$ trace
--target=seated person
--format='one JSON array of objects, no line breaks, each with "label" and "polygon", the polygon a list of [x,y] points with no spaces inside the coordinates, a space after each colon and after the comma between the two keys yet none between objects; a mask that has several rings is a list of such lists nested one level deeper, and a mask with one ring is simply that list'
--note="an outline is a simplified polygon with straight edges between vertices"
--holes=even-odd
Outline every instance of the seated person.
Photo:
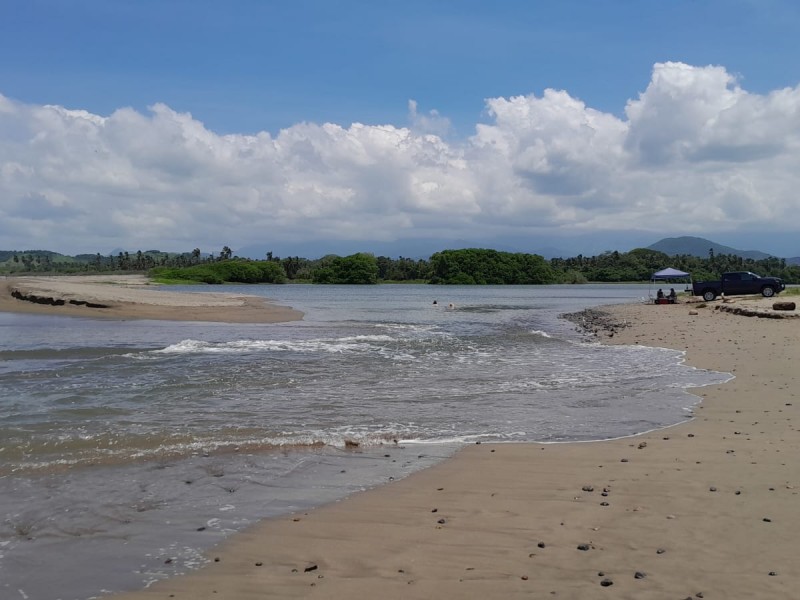
[{"label": "seated person", "polygon": [[663,289],[658,289],[656,297],[658,299],[662,299],[664,298],[664,294],[662,290]]},{"label": "seated person", "polygon": [[675,291],[674,288],[671,288],[668,297],[669,302],[671,303],[675,303],[676,301],[677,296]]}]

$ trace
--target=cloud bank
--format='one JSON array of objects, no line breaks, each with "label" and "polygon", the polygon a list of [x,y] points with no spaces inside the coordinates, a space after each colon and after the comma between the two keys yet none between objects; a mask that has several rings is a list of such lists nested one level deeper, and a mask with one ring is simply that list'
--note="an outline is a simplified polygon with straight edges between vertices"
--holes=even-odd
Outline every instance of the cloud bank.
[{"label": "cloud bank", "polygon": [[449,240],[572,235],[624,230],[653,231],[656,239],[671,231],[696,236],[736,230],[779,231],[799,230],[800,151],[800,86],[760,95],[748,93],[724,67],[663,63],[655,65],[647,89],[626,104],[623,117],[594,110],[565,91],[546,89],[543,94],[486,100],[487,117],[466,140],[448,141],[449,121],[437,112],[420,113],[414,100],[409,102],[409,126],[299,123],[274,134],[218,135],[190,115],[156,103],[146,115],[125,107],[106,117],[53,105],[35,106],[0,97],[0,249],[50,249],[69,253],[107,251],[114,248],[175,250],[235,248],[251,244],[337,240],[385,242],[417,238]]}]

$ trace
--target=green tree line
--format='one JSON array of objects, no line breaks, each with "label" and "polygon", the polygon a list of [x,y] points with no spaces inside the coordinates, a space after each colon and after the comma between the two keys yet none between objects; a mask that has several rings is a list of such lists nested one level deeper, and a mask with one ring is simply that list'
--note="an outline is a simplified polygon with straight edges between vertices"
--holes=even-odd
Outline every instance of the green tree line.
[{"label": "green tree line", "polygon": [[295,257],[279,258],[269,252],[262,261],[236,257],[227,245],[217,254],[204,254],[197,248],[187,253],[166,253],[153,250],[104,256],[87,254],[70,257],[47,251],[0,251],[0,273],[45,273],[146,272],[163,281],[262,283],[303,282],[323,284],[372,284],[382,282],[419,282],[441,284],[497,285],[603,282],[646,282],[654,272],[669,266],[690,273],[695,280],[718,279],[723,272],[749,270],[764,276],[776,276],[791,284],[800,283],[800,265],[787,265],[785,259],[771,258],[757,260],[731,255],[714,255],[712,251],[707,258],[684,255],[668,256],[661,252],[641,248],[625,252],[612,251],[593,256],[545,259],[535,254],[505,252],[479,248],[439,251],[428,259],[394,258],[363,253],[346,256],[328,255],[318,259]]}]

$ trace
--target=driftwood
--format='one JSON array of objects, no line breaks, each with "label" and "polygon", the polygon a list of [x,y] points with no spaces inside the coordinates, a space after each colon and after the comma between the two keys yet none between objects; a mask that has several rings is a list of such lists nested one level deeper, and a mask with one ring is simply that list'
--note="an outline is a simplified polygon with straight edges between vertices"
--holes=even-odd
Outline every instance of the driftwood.
[{"label": "driftwood", "polygon": [[794,311],[796,308],[796,303],[788,301],[782,301],[780,302],[775,302],[772,306],[773,310],[780,311]]}]

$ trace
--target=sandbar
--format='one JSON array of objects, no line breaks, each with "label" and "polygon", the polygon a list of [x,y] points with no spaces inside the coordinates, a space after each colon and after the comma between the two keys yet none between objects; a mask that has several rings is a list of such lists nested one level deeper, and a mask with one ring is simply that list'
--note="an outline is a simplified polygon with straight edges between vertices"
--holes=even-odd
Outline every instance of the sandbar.
[{"label": "sandbar", "polygon": [[298,320],[303,316],[300,311],[273,303],[260,296],[207,292],[199,285],[197,293],[174,292],[154,284],[144,275],[83,275],[78,276],[26,277],[7,277],[0,280],[0,312],[12,312],[123,320],[140,319],[242,323],[271,323]]}]

